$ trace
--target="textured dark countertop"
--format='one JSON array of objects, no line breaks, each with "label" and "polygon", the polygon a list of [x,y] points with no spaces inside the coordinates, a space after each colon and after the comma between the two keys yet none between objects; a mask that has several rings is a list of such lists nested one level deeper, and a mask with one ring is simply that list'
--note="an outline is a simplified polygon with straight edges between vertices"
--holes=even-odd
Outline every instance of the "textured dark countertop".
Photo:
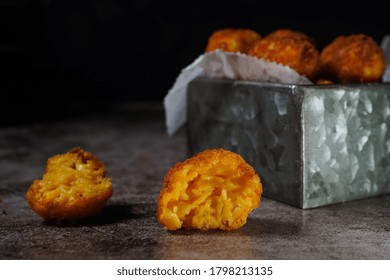
[{"label": "textured dark countertop", "polygon": [[[169,138],[165,132],[163,110],[154,111],[82,116],[71,119],[4,127],[0,131],[0,259],[390,259],[390,196],[366,199],[309,210],[303,210],[262,197],[260,207],[250,214],[247,224],[242,228],[231,232],[215,231],[204,232],[180,230],[176,232],[167,232],[155,219],[157,197],[166,171],[177,162],[186,158],[186,143],[184,130]],[[106,163],[108,175],[113,180],[114,194],[101,215],[75,224],[47,224],[27,206],[25,196],[26,190],[34,179],[42,177],[47,158],[67,151],[77,145],[94,154]]]}]

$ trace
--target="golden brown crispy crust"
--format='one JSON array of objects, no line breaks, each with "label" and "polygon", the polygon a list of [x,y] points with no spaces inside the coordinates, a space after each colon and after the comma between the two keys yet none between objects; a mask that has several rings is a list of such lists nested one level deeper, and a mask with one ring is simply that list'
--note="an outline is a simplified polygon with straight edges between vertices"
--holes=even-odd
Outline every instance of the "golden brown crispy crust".
[{"label": "golden brown crispy crust", "polygon": [[46,167],[46,172],[42,179],[34,180],[27,192],[26,197],[31,208],[46,220],[73,220],[87,217],[98,214],[105,205],[107,201],[112,195],[112,186],[111,179],[105,177],[106,170],[103,162],[98,159],[90,153],[79,148],[75,148],[64,154],[54,156],[48,159]]},{"label": "golden brown crispy crust", "polygon": [[293,38],[297,38],[303,40],[305,40],[316,46],[316,43],[314,39],[306,34],[301,32],[288,29],[280,29],[276,30],[267,35],[266,38],[287,38],[285,37]]},{"label": "golden brown crispy crust", "polygon": [[385,59],[383,51],[377,43],[370,37],[364,34],[356,34],[348,36],[339,36],[322,50],[320,57],[320,77],[333,80],[337,82],[346,83],[375,82],[381,82],[385,68]]},{"label": "golden brown crispy crust", "polygon": [[309,40],[299,35],[293,36],[278,36],[274,35],[266,37],[256,42],[249,51],[249,55],[275,62],[283,65],[288,66],[296,71],[301,75],[305,76],[311,80],[316,77],[319,66],[319,53],[314,44]]},{"label": "golden brown crispy crust", "polygon": [[224,29],[216,31],[209,37],[207,46],[205,52],[213,51],[218,49],[223,50],[227,52],[234,52],[247,53],[250,48],[255,41],[261,39],[261,35],[254,31],[249,29]]},{"label": "golden brown crispy crust", "polygon": [[169,230],[175,230],[180,228],[208,230],[213,229],[232,230],[243,226],[246,222],[248,214],[259,205],[262,189],[260,179],[251,166],[247,164],[241,156],[232,152],[221,149],[210,149],[197,154],[183,162],[178,163],[168,171],[164,179],[158,200],[157,220]]}]

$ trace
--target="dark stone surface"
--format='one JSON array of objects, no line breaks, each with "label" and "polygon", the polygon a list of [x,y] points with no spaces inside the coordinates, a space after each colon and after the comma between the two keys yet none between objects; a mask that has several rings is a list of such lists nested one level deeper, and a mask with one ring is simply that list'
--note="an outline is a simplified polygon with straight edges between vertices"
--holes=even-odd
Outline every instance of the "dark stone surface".
[{"label": "dark stone surface", "polygon": [[[390,195],[308,210],[303,210],[266,198],[262,198],[261,206],[249,215],[247,224],[241,229],[229,232],[217,231],[202,232],[180,230],[172,233],[165,230],[155,219],[156,203],[162,180],[167,170],[177,162],[186,158],[185,135],[183,131],[170,138],[165,134],[163,111],[128,113],[83,117],[4,128],[0,130],[0,259],[390,259]],[[52,224],[45,222],[28,207],[25,196],[28,187],[34,179],[42,177],[47,158],[56,154],[65,152],[75,146],[79,146],[97,156],[106,163],[108,174],[113,180],[114,194],[104,211],[98,216],[71,224]]]}]

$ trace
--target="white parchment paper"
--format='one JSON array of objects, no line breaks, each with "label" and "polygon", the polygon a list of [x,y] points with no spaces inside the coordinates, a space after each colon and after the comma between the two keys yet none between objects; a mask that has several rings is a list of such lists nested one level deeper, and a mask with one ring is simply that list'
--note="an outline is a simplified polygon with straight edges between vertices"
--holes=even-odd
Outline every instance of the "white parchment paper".
[{"label": "white parchment paper", "polygon": [[200,56],[191,64],[182,70],[175,82],[173,86],[168,92],[164,99],[164,106],[165,112],[167,133],[172,136],[186,121],[187,111],[187,87],[190,82],[196,78],[201,76],[218,79],[229,79],[279,83],[296,84],[313,84],[305,77],[300,75],[295,71],[289,67],[243,54],[226,52],[219,50],[207,53]]}]

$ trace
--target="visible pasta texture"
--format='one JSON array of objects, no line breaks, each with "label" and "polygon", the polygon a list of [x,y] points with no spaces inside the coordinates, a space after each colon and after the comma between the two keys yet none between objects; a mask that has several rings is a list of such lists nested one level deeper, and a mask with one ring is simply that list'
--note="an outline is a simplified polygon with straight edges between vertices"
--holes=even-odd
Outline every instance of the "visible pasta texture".
[{"label": "visible pasta texture", "polygon": [[251,166],[247,164],[241,156],[232,152],[221,149],[210,149],[197,154],[183,162],[177,164],[169,170],[165,177],[158,201],[158,212],[157,217],[160,223],[170,230],[182,228],[207,230],[212,229],[232,230],[243,226],[246,222],[249,213],[259,206],[262,189],[260,179]]},{"label": "visible pasta texture", "polygon": [[73,220],[88,217],[99,213],[105,205],[107,201],[112,195],[112,186],[111,179],[105,177],[106,170],[103,162],[98,159],[90,153],[86,152],[79,148],[75,148],[64,154],[54,156],[48,159],[45,173],[42,179],[38,179],[33,182],[26,194],[27,200],[31,208],[46,220]]}]

